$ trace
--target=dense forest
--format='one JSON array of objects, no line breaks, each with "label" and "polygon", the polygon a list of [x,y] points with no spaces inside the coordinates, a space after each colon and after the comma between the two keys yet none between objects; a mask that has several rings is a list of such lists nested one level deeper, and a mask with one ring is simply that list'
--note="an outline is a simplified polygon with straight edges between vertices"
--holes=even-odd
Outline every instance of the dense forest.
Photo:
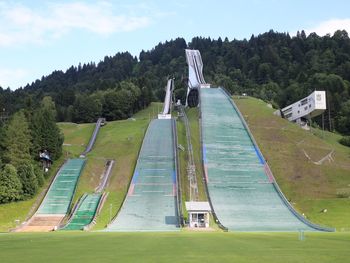
[{"label": "dense forest", "polygon": [[39,187],[43,185],[45,177],[44,171],[40,161],[40,152],[46,152],[52,161],[58,159],[62,153],[63,136],[56,124],[56,111],[55,104],[51,97],[44,97],[38,106],[34,108],[29,105],[26,109],[22,109],[13,114],[7,121],[2,120],[0,127],[0,204],[15,201],[28,199],[36,193]]},{"label": "dense forest", "polygon": [[286,33],[279,33],[272,31],[243,40],[213,39],[195,37],[189,44],[181,38],[161,43],[149,51],[142,51],[137,59],[128,53],[118,53],[112,57],[105,57],[103,61],[70,67],[66,72],[58,71],[15,91],[0,89],[0,106],[10,114],[29,107],[37,107],[43,97],[50,96],[55,102],[58,121],[90,122],[95,121],[98,116],[104,116],[109,120],[123,119],[128,117],[154,100],[163,100],[167,75],[175,77],[176,97],[185,101],[187,67],[184,49],[191,48],[200,50],[204,64],[204,75],[207,82],[226,87],[230,92],[238,94],[243,92],[270,102],[276,107],[282,107],[303,97],[315,90],[327,90],[328,109],[325,128],[346,134],[350,134],[350,103],[349,99],[350,63],[350,40],[346,31],[336,31],[333,36],[328,35],[321,37],[314,33],[307,36],[303,30],[293,37]]}]

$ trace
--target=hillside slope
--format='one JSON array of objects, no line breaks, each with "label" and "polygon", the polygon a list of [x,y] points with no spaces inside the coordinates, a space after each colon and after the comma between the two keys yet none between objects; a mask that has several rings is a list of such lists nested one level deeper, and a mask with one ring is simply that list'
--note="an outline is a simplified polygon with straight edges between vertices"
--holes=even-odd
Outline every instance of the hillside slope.
[{"label": "hillside slope", "polygon": [[[273,172],[276,179],[286,196],[297,210],[313,222],[337,228],[337,231],[350,231],[350,198],[350,148],[340,145],[337,141],[341,136],[316,129],[305,131],[295,124],[273,115],[273,110],[263,101],[252,98],[234,97],[235,102],[241,111]],[[332,156],[321,163],[319,161],[327,155]],[[322,212],[325,208],[328,212]]]}]

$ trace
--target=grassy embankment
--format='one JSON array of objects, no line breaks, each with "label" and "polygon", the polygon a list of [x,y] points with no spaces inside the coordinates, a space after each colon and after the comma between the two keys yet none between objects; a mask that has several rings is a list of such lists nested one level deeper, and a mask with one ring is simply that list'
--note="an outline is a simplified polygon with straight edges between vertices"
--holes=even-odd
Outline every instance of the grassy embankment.
[{"label": "grassy embankment", "polygon": [[89,233],[83,232],[25,233],[16,233],[2,234],[0,239],[1,261],[6,262],[117,262],[219,262],[268,262],[272,263],[283,262],[306,262],[310,263],[347,262],[350,256],[349,243],[350,238],[349,233],[306,233],[303,241],[298,240],[298,233],[196,233],[183,231],[175,233]]},{"label": "grassy embankment", "polygon": [[[87,154],[87,162],[79,181],[76,193],[74,198],[75,202],[83,193],[92,193],[99,183],[102,174],[104,170],[106,161],[113,158],[116,162],[111,174],[110,180],[106,190],[109,194],[101,212],[97,219],[97,224],[94,229],[102,229],[117,212],[122,204],[125,195],[132,175],[142,141],[150,120],[156,116],[160,107],[161,103],[152,103],[148,108],[137,113],[133,117],[133,119],[109,122],[107,125],[101,128],[92,151]],[[80,127],[87,124],[65,124],[60,125],[65,135],[65,143],[64,150],[71,156],[79,156],[79,153],[85,148],[86,144],[81,145],[81,139],[87,142],[91,135],[95,124],[88,124],[92,127],[90,133],[81,133]]]},{"label": "grassy embankment", "polygon": [[[234,97],[235,101],[247,122],[264,156],[267,160],[275,177],[283,192],[298,211],[305,214],[312,222],[334,227],[339,231],[350,231],[350,226],[350,148],[338,144],[339,135],[313,128],[309,131],[305,131],[295,124],[273,115],[273,109],[269,108],[265,102],[252,98],[240,98]],[[321,164],[314,164],[333,150],[332,159],[325,161]],[[327,212],[321,211],[327,208]]]}]

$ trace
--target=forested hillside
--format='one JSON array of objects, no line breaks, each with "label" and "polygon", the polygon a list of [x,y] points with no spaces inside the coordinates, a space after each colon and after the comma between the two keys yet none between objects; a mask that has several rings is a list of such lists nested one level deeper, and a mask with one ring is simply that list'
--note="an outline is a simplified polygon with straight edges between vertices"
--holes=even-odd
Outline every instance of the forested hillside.
[{"label": "forested hillside", "polygon": [[349,95],[350,67],[350,40],[346,31],[338,31],[332,36],[321,37],[313,33],[308,36],[302,31],[293,37],[286,33],[278,33],[272,31],[243,40],[213,39],[195,37],[189,44],[181,38],[161,43],[149,51],[142,51],[137,59],[128,53],[118,53],[112,57],[106,57],[98,63],[90,63],[71,67],[66,72],[56,71],[47,76],[13,92],[0,89],[0,105],[7,112],[12,113],[22,108],[37,107],[44,96],[51,96],[56,104],[58,121],[92,122],[101,115],[110,120],[126,118],[147,105],[153,100],[163,100],[166,77],[170,75],[176,77],[176,97],[185,100],[187,69],[184,48],[200,49],[204,64],[204,75],[207,82],[224,86],[232,92],[238,94],[244,92],[270,102],[277,107],[282,107],[303,97],[315,90],[327,90],[329,115],[326,111],[325,128],[346,134],[350,134],[350,104]]},{"label": "forested hillside", "polygon": [[50,97],[44,97],[37,107],[22,109],[13,114],[10,118],[5,121],[0,122],[0,204],[14,201],[25,200],[34,196],[37,191],[44,183],[44,176],[43,167],[41,166],[39,152],[45,152],[52,161],[58,159],[62,153],[63,136],[56,124],[56,111],[54,103]]}]

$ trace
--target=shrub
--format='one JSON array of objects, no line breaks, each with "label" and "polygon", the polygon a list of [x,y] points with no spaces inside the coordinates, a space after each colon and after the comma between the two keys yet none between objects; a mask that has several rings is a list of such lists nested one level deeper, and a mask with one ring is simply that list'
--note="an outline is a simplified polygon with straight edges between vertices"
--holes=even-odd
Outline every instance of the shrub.
[{"label": "shrub", "polygon": [[22,189],[24,197],[31,197],[35,194],[38,189],[38,181],[35,174],[33,165],[31,163],[27,162],[22,162],[24,163],[20,164],[17,170],[18,177],[20,178],[22,185]]},{"label": "shrub", "polygon": [[22,185],[19,177],[18,177],[16,168],[12,165],[10,164],[6,164],[3,169],[0,173],[0,203],[8,203],[14,201],[20,200],[22,197]]},{"label": "shrub", "polygon": [[345,146],[346,146],[350,147],[350,136],[346,136],[342,137],[339,141],[339,143]]}]

